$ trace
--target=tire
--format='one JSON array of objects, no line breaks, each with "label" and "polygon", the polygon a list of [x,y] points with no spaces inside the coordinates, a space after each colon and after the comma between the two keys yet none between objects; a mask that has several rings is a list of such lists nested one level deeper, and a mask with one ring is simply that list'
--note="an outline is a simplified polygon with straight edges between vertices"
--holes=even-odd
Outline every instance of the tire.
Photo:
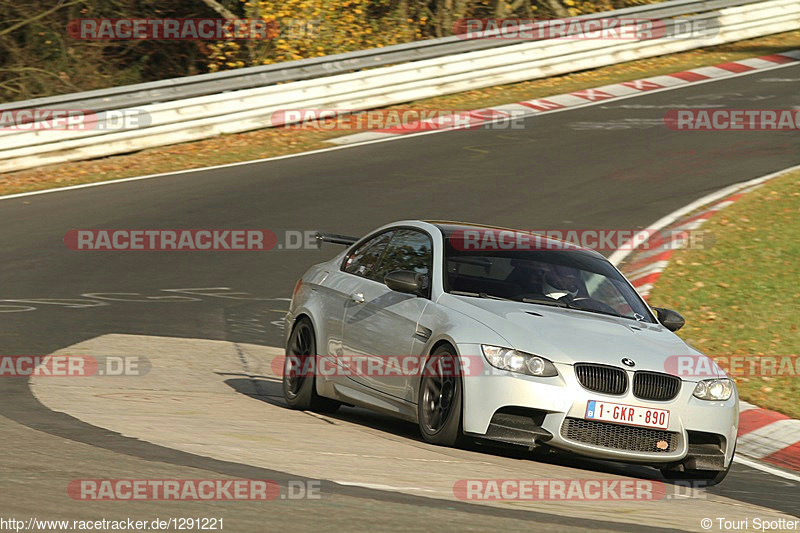
[{"label": "tire", "polygon": [[722,482],[727,476],[732,466],[735,455],[735,448],[728,466],[723,470],[719,471],[697,470],[686,470],[682,471],[668,470],[662,470],[661,472],[664,478],[670,481],[702,481],[706,482],[706,486],[713,486]]},{"label": "tire", "polygon": [[[463,389],[458,358],[454,349],[449,346],[442,346],[433,352],[428,360],[420,384],[418,399],[418,421],[420,432],[424,440],[433,444],[453,447],[466,445],[466,439],[463,434],[462,419]],[[449,363],[444,369],[439,363],[445,361]]]},{"label": "tire", "polygon": [[[316,339],[313,326],[309,318],[303,317],[295,325],[287,343],[282,385],[284,399],[291,409],[331,413],[336,411],[342,405],[337,401],[322,397],[317,394],[315,385],[316,353]],[[296,364],[294,368],[290,367],[291,363]]]}]

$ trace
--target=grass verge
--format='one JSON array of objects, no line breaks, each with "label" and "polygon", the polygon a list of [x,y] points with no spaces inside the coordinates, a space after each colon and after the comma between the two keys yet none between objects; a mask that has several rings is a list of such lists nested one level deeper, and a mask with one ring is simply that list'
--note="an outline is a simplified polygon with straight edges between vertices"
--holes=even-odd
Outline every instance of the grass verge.
[{"label": "grass verge", "polygon": [[[0,175],[0,195],[111,180],[127,177],[168,172],[291,154],[328,147],[327,139],[354,132],[339,132],[272,128],[239,134],[226,135],[206,140],[150,149],[131,154],[92,160],[66,163]],[[669,73],[800,48],[800,31],[786,33],[660,57],[645,59],[567,75],[477,90],[419,101],[395,107],[411,107],[426,109],[474,109],[487,107]]]},{"label": "grass verge", "polygon": [[748,194],[710,219],[702,228],[715,234],[716,244],[708,250],[684,250],[676,252],[648,299],[661,305],[679,310],[686,317],[687,325],[678,333],[696,348],[710,355],[727,356],[794,356],[794,374],[785,367],[783,375],[745,376],[735,378],[741,398],[765,408],[772,409],[796,418],[800,418],[800,359],[800,266],[800,172],[793,172],[773,180]]}]

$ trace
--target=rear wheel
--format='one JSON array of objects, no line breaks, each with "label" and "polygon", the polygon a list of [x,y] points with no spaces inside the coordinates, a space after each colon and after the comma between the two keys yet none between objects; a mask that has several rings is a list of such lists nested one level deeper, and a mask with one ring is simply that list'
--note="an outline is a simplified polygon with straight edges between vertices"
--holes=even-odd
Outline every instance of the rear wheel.
[{"label": "rear wheel", "polygon": [[293,409],[323,412],[334,412],[342,405],[337,401],[322,397],[317,394],[315,385],[316,353],[316,345],[314,329],[309,319],[304,317],[297,321],[287,344],[283,375],[283,393],[286,403]]},{"label": "rear wheel", "polygon": [[450,346],[441,346],[431,355],[423,373],[418,398],[418,416],[420,431],[426,441],[434,444],[448,446],[459,446],[465,443],[462,425],[462,411],[463,391],[458,357]]}]

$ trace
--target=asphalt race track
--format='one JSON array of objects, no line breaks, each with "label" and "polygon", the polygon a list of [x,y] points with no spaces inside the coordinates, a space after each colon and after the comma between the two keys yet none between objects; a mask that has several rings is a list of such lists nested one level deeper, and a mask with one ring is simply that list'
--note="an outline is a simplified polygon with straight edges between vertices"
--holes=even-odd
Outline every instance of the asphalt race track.
[{"label": "asphalt race track", "polygon": [[[73,252],[61,240],[69,229],[241,228],[318,229],[357,236],[390,221],[413,218],[463,220],[522,228],[641,228],[703,195],[727,185],[800,164],[798,132],[674,132],[661,121],[668,108],[790,109],[800,107],[800,65],[779,69],[532,118],[523,130],[481,130],[438,133],[266,162],[0,201],[0,318],[0,343],[4,355],[43,355],[110,334],[214,340],[252,346],[283,346],[280,319],[295,281],[308,266],[337,253],[333,245],[317,251],[227,252]],[[611,505],[601,517],[570,508],[538,510],[517,506],[484,506],[387,487],[355,486],[323,481],[320,501],[232,502],[78,502],[67,497],[65,487],[73,478],[191,478],[246,477],[279,481],[302,478],[291,468],[270,468],[270,453],[260,455],[261,466],[229,449],[226,461],[201,448],[190,454],[179,443],[191,432],[212,431],[207,426],[174,429],[175,446],[162,446],[144,434],[125,435],[41,404],[24,378],[0,377],[0,508],[6,516],[64,519],[190,516],[225,516],[227,529],[235,531],[434,531],[538,530],[537,524],[559,531],[697,531],[705,500],[683,504],[698,514],[694,526],[670,525],[675,508],[662,501],[659,521],[650,523],[619,519],[613,512],[635,512]],[[555,456],[532,460],[515,453],[432,449],[417,437],[414,426],[351,408],[331,417],[331,440],[344,430],[380,445],[438,454],[447,460],[485,463],[553,477],[648,476],[649,469]],[[798,516],[799,483],[737,464],[725,483],[704,495],[711,501],[736,501],[729,507],[754,518],[749,503]],[[310,415],[280,409],[273,396],[260,403],[244,390],[249,422],[270,432],[268,412],[303,420]],[[368,463],[355,456],[330,459],[356,476]],[[333,445],[323,440],[302,443],[302,448],[324,450]],[[223,431],[228,421],[222,417],[216,423]],[[422,487],[426,468],[418,467]]]}]

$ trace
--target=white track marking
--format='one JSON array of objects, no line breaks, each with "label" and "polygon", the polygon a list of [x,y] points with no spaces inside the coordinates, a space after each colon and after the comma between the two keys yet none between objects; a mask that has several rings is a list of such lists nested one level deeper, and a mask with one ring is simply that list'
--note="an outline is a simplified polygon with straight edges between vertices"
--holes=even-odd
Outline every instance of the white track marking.
[{"label": "white track marking", "polygon": [[[700,208],[717,200],[724,198],[741,190],[752,186],[759,185],[776,177],[796,170],[800,170],[800,164],[792,167],[749,180],[728,186],[715,192],[702,197],[695,201],[663,217],[647,227],[647,229],[634,236],[630,242],[636,242],[637,238],[641,239],[649,235],[654,231],[659,231],[684,216]],[[609,260],[613,265],[617,266],[629,255],[634,251],[627,243],[624,246],[610,255]]]},{"label": "white track marking", "polygon": [[370,489],[394,491],[398,492],[411,491],[416,491],[432,493],[437,493],[442,492],[431,489],[427,489],[416,487],[397,487],[389,485],[369,483],[342,481],[333,480],[333,482],[340,485],[361,487]]},{"label": "white track marking", "polygon": [[800,482],[800,476],[791,472],[785,471],[778,468],[771,467],[756,461],[745,458],[738,455],[734,457],[734,462],[738,463],[751,468],[755,469],[780,477],[797,482]]}]

